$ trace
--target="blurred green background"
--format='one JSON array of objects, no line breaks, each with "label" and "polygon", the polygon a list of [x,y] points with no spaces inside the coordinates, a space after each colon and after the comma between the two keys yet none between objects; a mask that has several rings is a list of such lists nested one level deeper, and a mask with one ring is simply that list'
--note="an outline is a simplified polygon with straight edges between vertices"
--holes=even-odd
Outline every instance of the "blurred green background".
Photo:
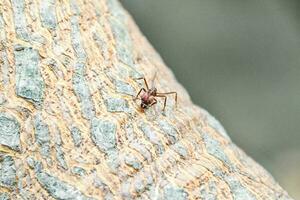
[{"label": "blurred green background", "polygon": [[221,121],[233,141],[267,169],[275,178],[290,194],[294,199],[300,199],[300,58],[300,2],[296,0],[167,0],[121,0],[123,4],[135,19],[139,27],[175,74],[177,78],[189,92],[194,102],[207,110]]}]

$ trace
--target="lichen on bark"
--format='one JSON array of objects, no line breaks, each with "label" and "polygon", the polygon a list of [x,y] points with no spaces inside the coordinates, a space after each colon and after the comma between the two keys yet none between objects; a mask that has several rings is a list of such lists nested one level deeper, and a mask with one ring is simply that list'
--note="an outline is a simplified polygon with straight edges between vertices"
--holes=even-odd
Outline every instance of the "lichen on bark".
[{"label": "lichen on bark", "polygon": [[[291,199],[288,195],[273,179],[267,172],[244,153],[233,143],[220,123],[206,111],[192,104],[187,93],[176,81],[172,73],[164,64],[159,56],[140,32],[129,15],[117,0],[75,0],[67,1],[47,0],[43,1],[21,0],[2,0],[0,4],[0,171],[0,199],[238,199]],[[179,98],[177,109],[172,101],[168,99],[166,111],[162,110],[163,102],[158,100],[158,104],[142,112],[138,101],[133,101],[133,97],[141,87],[145,87],[142,82],[135,79],[143,76],[150,80],[157,73],[156,86],[161,91],[177,91]]]}]

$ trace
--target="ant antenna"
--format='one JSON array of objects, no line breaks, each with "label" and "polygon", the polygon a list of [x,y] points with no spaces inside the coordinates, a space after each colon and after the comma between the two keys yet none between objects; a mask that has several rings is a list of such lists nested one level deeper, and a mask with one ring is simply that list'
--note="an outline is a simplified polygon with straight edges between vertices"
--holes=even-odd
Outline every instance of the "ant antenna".
[{"label": "ant antenna", "polygon": [[156,70],[155,73],[152,79],[151,86],[152,89],[154,86],[154,82],[156,78],[157,72]]}]

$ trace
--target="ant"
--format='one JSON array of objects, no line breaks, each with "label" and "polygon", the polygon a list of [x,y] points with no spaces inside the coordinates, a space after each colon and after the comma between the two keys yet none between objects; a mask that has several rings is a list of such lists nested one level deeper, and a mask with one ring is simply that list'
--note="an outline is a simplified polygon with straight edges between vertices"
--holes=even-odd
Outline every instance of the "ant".
[{"label": "ant", "polygon": [[[135,100],[139,98],[141,101],[141,105],[140,105],[142,109],[147,109],[156,104],[157,103],[157,99],[156,101],[155,97],[159,97],[164,98],[164,104],[163,111],[165,111],[167,96],[165,95],[171,94],[175,94],[175,99],[176,105],[177,107],[177,92],[171,92],[161,93],[156,91],[158,90],[154,87],[149,88],[146,79],[143,77],[135,79],[135,80],[139,80],[143,79],[146,87],[146,89],[142,87],[134,99]],[[143,90],[144,93],[140,96],[142,97],[140,99],[139,96]],[[153,79],[154,81],[154,78]]]}]

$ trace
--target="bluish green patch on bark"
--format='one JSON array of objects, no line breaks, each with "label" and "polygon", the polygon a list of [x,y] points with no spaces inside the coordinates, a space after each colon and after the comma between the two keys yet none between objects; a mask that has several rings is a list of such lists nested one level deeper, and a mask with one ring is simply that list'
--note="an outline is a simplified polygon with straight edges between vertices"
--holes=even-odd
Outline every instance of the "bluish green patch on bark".
[{"label": "bluish green patch on bark", "polygon": [[81,130],[74,126],[71,128],[71,133],[73,140],[74,143],[76,147],[80,146],[80,145],[82,141],[82,139],[81,134],[82,136]]},{"label": "bluish green patch on bark", "polygon": [[233,199],[236,200],[256,200],[255,196],[252,195],[250,191],[240,183],[240,182],[237,178],[233,176],[228,176],[228,175],[224,177],[224,179],[228,185],[233,196]]},{"label": "bluish green patch on bark", "polygon": [[104,152],[108,152],[108,151],[116,148],[116,131],[117,127],[116,124],[108,120],[105,120],[94,118],[91,123],[91,133],[92,139],[96,145],[100,150]]},{"label": "bluish green patch on bark", "polygon": [[46,38],[39,33],[36,32],[31,34],[30,33],[31,43],[38,45],[40,48],[42,44],[43,45],[46,44],[47,40]]},{"label": "bluish green patch on bark", "polygon": [[134,188],[137,193],[141,193],[146,190],[144,182],[142,178],[137,178],[134,182]]},{"label": "bluish green patch on bark", "polygon": [[6,103],[7,101],[7,99],[4,94],[0,94],[0,106]]},{"label": "bluish green patch on bark", "polygon": [[110,20],[112,31],[114,35],[116,40],[122,45],[127,46],[131,46],[131,38],[129,34],[128,30],[124,23],[120,21],[113,18],[110,19]]},{"label": "bluish green patch on bark", "polygon": [[[105,73],[107,76],[113,83],[115,87],[115,89],[118,93],[125,94],[132,96],[134,96],[136,95],[136,91],[131,85],[124,81],[123,80],[128,78],[130,77],[129,73],[134,69],[131,68],[117,67],[116,70],[118,71],[114,72],[113,72],[107,69],[105,69]],[[120,78],[117,78],[118,77]]]},{"label": "bluish green patch on bark", "polygon": [[56,153],[56,158],[59,164],[63,169],[67,170],[68,168],[67,164],[64,157],[64,153],[61,147],[61,146],[56,145],[55,147]]},{"label": "bluish green patch on bark", "polygon": [[7,155],[2,156],[4,157],[1,156],[0,167],[0,186],[8,188],[15,188],[16,186],[17,181],[16,178],[16,170],[15,163],[12,157]]},{"label": "bluish green patch on bark", "polygon": [[73,174],[77,175],[82,176],[86,175],[86,170],[81,167],[75,166],[74,166],[71,171]]},{"label": "bluish green patch on bark", "polygon": [[72,16],[70,20],[71,20],[71,42],[73,47],[75,51],[76,57],[82,59],[80,60],[85,60],[87,56],[85,50],[81,41],[80,27],[79,26],[78,20],[78,16]]},{"label": "bluish green patch on bark", "polygon": [[127,123],[123,124],[122,128],[124,129],[126,136],[126,137],[128,141],[129,142],[136,138],[134,131],[134,129],[131,121],[129,120]]},{"label": "bluish green patch on bark", "polygon": [[151,186],[153,186],[153,180],[154,182],[152,175],[151,177],[151,173],[144,171],[146,170],[141,169],[141,170],[138,174],[134,176],[134,180],[132,181],[134,186],[135,191],[140,194],[146,192],[146,190],[150,190]]},{"label": "bluish green patch on bark", "polygon": [[42,121],[43,120],[41,114],[39,113],[34,116],[34,123],[35,135],[36,141],[40,147],[40,152],[43,158],[50,160],[50,137],[49,128],[47,124]]},{"label": "bluish green patch on bark", "polygon": [[16,45],[14,50],[16,70],[16,91],[17,95],[22,97],[38,105],[42,104],[44,92],[44,81],[41,74],[40,70],[39,61],[39,52],[31,47],[25,47],[20,45]]},{"label": "bluish green patch on bark", "polygon": [[4,20],[2,16],[2,13],[0,13],[0,69],[2,76],[2,84],[4,85],[8,84],[9,80],[9,74],[8,67],[9,67],[7,55],[6,49],[5,44],[6,46],[6,40],[5,25]]},{"label": "bluish green patch on bark", "polygon": [[65,200],[71,200],[69,199],[76,200],[92,200],[93,198],[88,197],[83,194],[75,187],[65,182],[60,180],[56,177],[53,176],[48,173],[42,171],[35,174],[38,181],[41,185],[49,194],[51,196],[56,199]]},{"label": "bluish green patch on bark", "polygon": [[127,100],[120,98],[107,98],[106,100],[105,98],[105,103],[106,107],[109,112],[129,112],[130,110],[129,111],[129,106]]},{"label": "bluish green patch on bark", "polygon": [[3,85],[7,85],[9,82],[9,65],[7,55],[7,53],[5,49],[2,50],[4,51],[0,51],[0,59],[2,60],[2,64],[0,61],[1,67],[1,69],[0,69],[2,76],[2,81]]},{"label": "bluish green patch on bark", "polygon": [[136,170],[138,170],[142,168],[142,165],[140,161],[132,154],[126,154],[124,158],[124,162],[128,165],[135,169]]},{"label": "bluish green patch on bark", "polygon": [[122,20],[122,21],[126,19],[127,19],[127,15],[126,17],[124,10],[120,4],[121,3],[117,0],[107,0],[107,5],[112,16],[118,19],[118,20]]},{"label": "bluish green patch on bark", "polygon": [[127,46],[123,46],[121,43],[117,43],[116,45],[117,51],[117,55],[121,62],[124,62],[122,63],[129,65],[127,66],[133,67],[134,65],[133,57],[131,49],[130,50]]},{"label": "bluish green patch on bark", "polygon": [[4,145],[14,150],[20,151],[20,125],[16,118],[6,113],[2,113],[1,111],[0,116],[0,144]]},{"label": "bluish green patch on bark", "polygon": [[94,117],[95,113],[93,102],[92,102],[89,88],[84,76],[85,74],[85,68],[86,60],[87,56],[83,45],[81,39],[80,27],[79,24],[78,19],[80,12],[76,3],[76,1],[72,0],[71,3],[71,7],[72,13],[73,11],[75,15],[71,16],[70,23],[71,21],[71,42],[77,58],[77,62],[74,67],[74,74],[72,79],[74,91],[78,98],[81,104],[82,113],[84,118],[88,119],[92,119]]},{"label": "bluish green patch on bark", "polygon": [[25,41],[30,41],[30,36],[28,32],[26,19],[25,10],[25,4],[24,0],[11,0],[12,4],[14,19],[14,23],[17,36],[19,38]]},{"label": "bluish green patch on bark", "polygon": [[9,199],[9,194],[7,193],[0,193],[0,200],[9,200],[10,198]]},{"label": "bluish green patch on bark", "polygon": [[64,153],[62,149],[62,141],[59,129],[57,127],[57,131],[56,133],[57,135],[55,137],[55,144],[56,158],[58,162],[59,166],[66,170],[68,169],[68,167],[64,157]]},{"label": "bluish green patch on bark", "polygon": [[170,124],[166,121],[164,120],[160,120],[158,123],[160,127],[160,128],[162,131],[166,136],[170,142],[172,144],[174,144],[177,140],[178,142],[178,133],[176,129]]},{"label": "bluish green patch on bark", "polygon": [[79,16],[80,14],[80,10],[78,6],[77,5],[76,0],[70,0],[70,7],[72,11],[75,15],[75,16]]},{"label": "bluish green patch on bark", "polygon": [[233,166],[228,157],[225,153],[222,146],[221,146],[220,142],[216,140],[208,134],[206,133],[202,133],[202,137],[207,150],[209,154],[215,157],[221,161],[230,168]]},{"label": "bluish green patch on bark", "polygon": [[136,139],[132,141],[131,141],[129,145],[129,147],[135,150],[141,154],[145,160],[149,161],[150,163],[152,160],[152,156],[150,152],[147,147],[142,140]]},{"label": "bluish green patch on bark", "polygon": [[[17,168],[16,172],[17,182],[17,188],[20,192],[21,197],[23,195],[21,194],[22,192],[25,196],[27,192],[28,193],[26,190],[27,184],[28,179],[26,179],[28,175],[27,173],[26,175],[26,169],[24,167],[23,162],[21,163],[18,162],[16,165],[16,170]],[[25,183],[24,181],[25,179]]]},{"label": "bluish green patch on bark", "polygon": [[[93,35],[93,39],[98,47],[100,50],[101,48],[102,57],[103,55],[104,60],[109,60],[109,55],[107,43],[105,41],[102,37],[103,37],[100,33],[96,32],[94,32]],[[102,34],[104,34],[103,32]]]},{"label": "bluish green patch on bark", "polygon": [[41,162],[34,159],[34,158],[30,156],[26,158],[26,161],[29,167],[33,169],[35,169],[33,170],[37,173],[42,171],[41,170],[43,169],[42,163]]},{"label": "bluish green patch on bark", "polygon": [[53,30],[56,28],[57,24],[56,13],[55,8],[55,4],[56,0],[45,0],[40,3],[40,11],[41,21],[43,26],[52,30]]},{"label": "bluish green patch on bark", "polygon": [[206,183],[202,184],[199,189],[199,197],[204,200],[217,200],[217,197],[218,193],[216,183],[213,181],[209,181],[208,186],[208,188],[206,188]]},{"label": "bluish green patch on bark", "polygon": [[126,94],[132,96],[134,96],[136,93],[135,89],[129,84],[120,80],[115,80],[114,83],[115,83],[116,91],[119,93]]},{"label": "bluish green patch on bark", "polygon": [[177,153],[184,158],[187,158],[188,157],[188,153],[187,149],[182,145],[184,144],[179,143],[175,143],[177,144],[174,144],[171,148]]},{"label": "bluish green patch on bark", "polygon": [[116,42],[116,46],[117,56],[121,62],[131,67],[134,67],[134,64],[132,50],[132,41],[127,28],[124,22],[119,21],[113,18],[110,18],[110,23],[114,37]]},{"label": "bluish green patch on bark", "polygon": [[186,193],[183,189],[173,186],[171,186],[167,185],[169,186],[165,186],[163,190],[163,199],[166,200],[172,200],[176,199],[177,200],[184,200],[188,199],[188,196],[187,191]]},{"label": "bluish green patch on bark", "polygon": [[94,117],[95,113],[94,107],[93,103],[91,99],[91,96],[89,88],[84,77],[84,68],[85,64],[83,63],[76,63],[75,67],[75,71],[72,78],[73,88],[75,93],[79,100],[81,105],[82,113],[83,117],[87,119],[91,119]]},{"label": "bluish green patch on bark", "polygon": [[117,173],[117,170],[120,164],[119,153],[120,152],[116,149],[111,149],[107,151],[106,150],[107,158],[107,164],[114,173]]},{"label": "bluish green patch on bark", "polygon": [[156,151],[160,154],[162,154],[165,150],[161,140],[156,133],[155,130],[151,129],[151,127],[146,123],[143,122],[139,124],[139,129],[143,132],[146,137],[151,143],[155,145]]},{"label": "bluish green patch on bark", "polygon": [[236,178],[234,174],[232,174],[225,172],[218,168],[212,168],[214,169],[210,169],[213,173],[214,176],[219,178],[220,180],[224,180],[228,185],[233,196],[233,199],[236,200],[256,200],[256,198],[246,187],[241,184],[240,180]]}]

